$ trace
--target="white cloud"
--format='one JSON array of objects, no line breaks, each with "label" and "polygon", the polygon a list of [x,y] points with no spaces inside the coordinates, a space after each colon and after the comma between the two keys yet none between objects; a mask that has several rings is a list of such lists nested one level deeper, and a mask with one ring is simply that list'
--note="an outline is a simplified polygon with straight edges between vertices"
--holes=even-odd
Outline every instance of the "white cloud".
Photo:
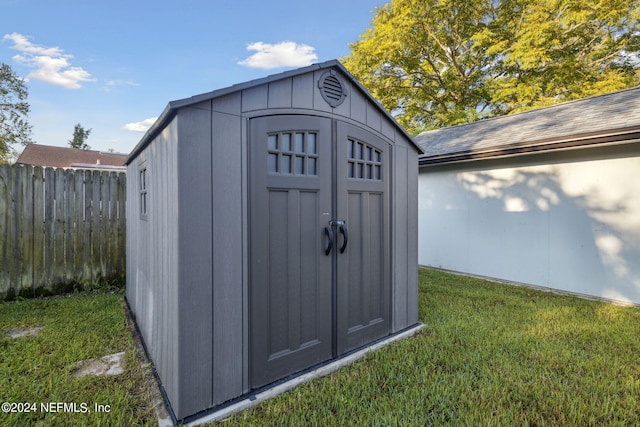
[{"label": "white cloud", "polygon": [[132,81],[124,80],[110,80],[106,82],[107,86],[139,86],[139,84]]},{"label": "white cloud", "polygon": [[318,58],[315,52],[315,48],[304,44],[300,44],[290,41],[285,41],[275,44],[270,44],[262,42],[257,42],[247,45],[247,50],[256,52],[247,58],[237,63],[251,68],[270,69],[284,67],[297,67],[306,66],[311,64],[317,62]]},{"label": "white cloud", "polygon": [[128,123],[123,126],[123,129],[130,131],[141,132],[145,132],[154,124],[158,117],[154,117],[152,118],[148,118],[140,122]]},{"label": "white cloud", "polygon": [[21,53],[13,57],[14,60],[25,65],[34,70],[27,75],[27,79],[31,78],[66,88],[73,89],[77,89],[82,87],[81,82],[95,81],[89,72],[80,67],[73,67],[69,61],[73,56],[65,53],[60,47],[48,47],[32,44],[28,37],[17,33],[5,34],[3,40],[11,41],[15,44],[11,47]]},{"label": "white cloud", "polygon": [[104,89],[107,93],[118,87],[135,87],[139,86],[139,84],[135,82],[126,80],[110,80],[105,83]]}]

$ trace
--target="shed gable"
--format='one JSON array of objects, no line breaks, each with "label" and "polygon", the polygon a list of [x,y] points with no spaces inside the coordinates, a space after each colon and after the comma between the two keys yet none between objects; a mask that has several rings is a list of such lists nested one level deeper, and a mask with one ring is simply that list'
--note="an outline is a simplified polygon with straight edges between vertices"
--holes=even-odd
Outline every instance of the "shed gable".
[{"label": "shed gable", "polygon": [[[308,110],[312,114],[320,114],[335,115],[350,119],[375,130],[395,144],[401,143],[422,154],[422,148],[417,145],[412,138],[339,62],[334,60],[275,75],[184,99],[170,102],[156,122],[146,133],[127,159],[127,165],[144,149],[177,113],[181,108],[192,107],[204,108],[219,112],[250,118],[258,115],[290,113],[301,114],[300,110]],[[327,90],[327,76],[334,84]],[[328,91],[333,98],[327,98]],[[340,91],[336,86],[339,81]]]}]

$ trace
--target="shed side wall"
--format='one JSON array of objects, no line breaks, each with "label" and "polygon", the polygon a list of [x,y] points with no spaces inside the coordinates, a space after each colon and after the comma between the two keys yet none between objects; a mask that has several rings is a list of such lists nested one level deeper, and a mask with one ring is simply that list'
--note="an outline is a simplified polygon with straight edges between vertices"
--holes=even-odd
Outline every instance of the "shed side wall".
[{"label": "shed side wall", "polygon": [[419,260],[421,264],[626,302],[640,303],[640,143],[628,145],[460,164],[447,166],[422,168],[419,179]]},{"label": "shed side wall", "polygon": [[[128,179],[127,192],[127,299],[136,319],[137,324],[169,398],[174,402],[178,394],[178,349],[175,344],[178,338],[178,295],[176,285],[178,278],[178,208],[176,203],[178,195],[177,142],[177,123],[175,118],[138,157],[127,168]],[[140,171],[143,167],[147,169],[148,211],[146,219],[140,219]]]},{"label": "shed side wall", "polygon": [[417,207],[418,190],[417,177],[417,151],[407,143],[403,144],[397,143],[393,149],[392,204],[392,304],[393,315],[392,332],[396,332],[418,323],[417,249],[418,212]]}]

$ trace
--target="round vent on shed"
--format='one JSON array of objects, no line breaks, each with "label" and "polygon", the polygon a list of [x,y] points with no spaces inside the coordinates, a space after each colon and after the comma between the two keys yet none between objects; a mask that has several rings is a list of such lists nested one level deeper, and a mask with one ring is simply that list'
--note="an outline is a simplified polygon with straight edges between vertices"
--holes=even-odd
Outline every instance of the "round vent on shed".
[{"label": "round vent on shed", "polygon": [[331,107],[337,107],[343,102],[347,95],[345,87],[341,79],[337,76],[335,71],[331,70],[324,73],[321,77],[318,83],[322,97]]}]

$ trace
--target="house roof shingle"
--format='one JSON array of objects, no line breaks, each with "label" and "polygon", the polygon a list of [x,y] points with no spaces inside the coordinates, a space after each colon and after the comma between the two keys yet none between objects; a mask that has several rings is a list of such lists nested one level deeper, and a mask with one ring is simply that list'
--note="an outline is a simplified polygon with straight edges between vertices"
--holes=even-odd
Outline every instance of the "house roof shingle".
[{"label": "house roof shingle", "polygon": [[28,165],[67,168],[77,167],[82,168],[124,169],[124,163],[127,158],[127,154],[113,153],[107,153],[91,150],[83,150],[67,147],[50,146],[38,144],[28,144],[18,158],[15,164],[23,164]]},{"label": "house roof shingle", "polygon": [[581,145],[587,145],[638,140],[640,136],[640,87],[577,100],[529,111],[421,133],[415,139],[425,152],[420,158],[420,165],[444,163],[490,157],[495,157]]}]

